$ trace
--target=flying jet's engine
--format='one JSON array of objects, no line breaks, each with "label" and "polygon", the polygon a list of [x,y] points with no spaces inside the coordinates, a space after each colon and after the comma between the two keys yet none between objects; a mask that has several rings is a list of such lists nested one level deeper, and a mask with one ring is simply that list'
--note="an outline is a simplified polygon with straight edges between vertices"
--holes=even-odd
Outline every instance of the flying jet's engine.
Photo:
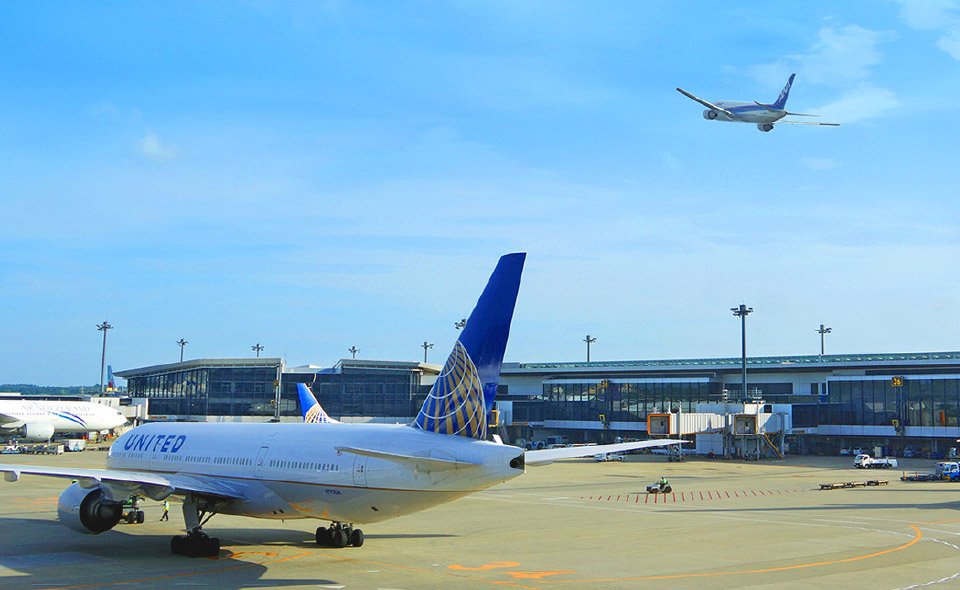
[{"label": "flying jet's engine", "polygon": [[703,110],[703,118],[710,120],[714,120],[718,118],[719,114],[716,110],[711,109]]},{"label": "flying jet's engine", "polygon": [[23,425],[24,426],[20,429],[24,438],[31,441],[49,441],[52,437],[54,433],[54,424],[43,422],[31,422]]},{"label": "flying jet's engine", "polygon": [[61,494],[58,503],[58,516],[61,523],[65,526],[75,531],[86,534],[98,534],[113,528],[119,521],[122,515],[122,503],[108,501],[102,488],[83,489],[76,481]]},{"label": "flying jet's engine", "polygon": [[774,125],[770,123],[758,123],[757,126],[758,129],[763,132],[767,132],[771,131],[774,127]]}]

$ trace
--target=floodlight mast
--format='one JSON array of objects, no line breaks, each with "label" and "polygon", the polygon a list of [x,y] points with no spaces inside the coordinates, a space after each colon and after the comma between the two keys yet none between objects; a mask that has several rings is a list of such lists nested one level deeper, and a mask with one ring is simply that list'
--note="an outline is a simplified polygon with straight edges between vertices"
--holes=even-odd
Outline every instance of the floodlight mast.
[{"label": "floodlight mast", "polygon": [[586,342],[587,350],[587,359],[586,357],[587,362],[590,362],[590,345],[598,340],[594,336],[593,338],[588,334],[583,341]]},{"label": "floodlight mast", "polygon": [[434,344],[427,342],[429,341],[424,341],[424,343],[420,345],[424,350],[424,361],[423,361],[426,365],[427,361],[427,356],[428,350],[433,348]]},{"label": "floodlight mast", "polygon": [[103,331],[103,338],[102,357],[100,386],[100,395],[103,395],[104,391],[105,358],[107,331],[113,328],[105,319],[102,323],[97,325],[98,331]]},{"label": "floodlight mast", "polygon": [[823,362],[824,350],[824,335],[832,331],[832,327],[827,327],[826,328],[824,324],[820,324],[820,328],[816,331],[821,335],[821,343],[820,362]]},{"label": "floodlight mast", "polygon": [[741,318],[741,332],[742,354],[742,387],[743,399],[747,400],[746,355],[745,332],[745,324],[746,316],[753,312],[753,308],[749,308],[743,304],[738,305],[740,306],[731,309],[733,315]]}]

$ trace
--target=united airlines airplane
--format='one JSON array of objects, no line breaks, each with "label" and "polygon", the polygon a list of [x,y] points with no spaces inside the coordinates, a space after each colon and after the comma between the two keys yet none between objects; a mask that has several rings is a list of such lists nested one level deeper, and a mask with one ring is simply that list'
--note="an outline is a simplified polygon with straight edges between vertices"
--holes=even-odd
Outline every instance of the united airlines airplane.
[{"label": "united airlines airplane", "polygon": [[820,115],[787,112],[785,108],[789,93],[796,74],[791,74],[786,84],[776,101],[770,104],[764,104],[756,101],[752,102],[718,101],[711,103],[696,96],[678,87],[678,91],[689,98],[707,107],[703,112],[703,118],[711,120],[734,122],[755,123],[760,131],[767,132],[771,131],[775,124],[798,124],[832,126],[839,126],[839,123],[831,123],[781,120],[787,116],[800,116],[815,117]]},{"label": "united airlines airplane", "polygon": [[77,479],[59,497],[58,516],[63,525],[82,533],[102,533],[116,526],[122,514],[121,502],[132,493],[159,501],[171,496],[180,496],[187,535],[171,539],[172,552],[192,557],[217,555],[220,541],[205,534],[201,527],[216,513],[278,520],[312,518],[331,522],[316,529],[316,543],[329,547],[362,546],[365,537],[356,524],[374,523],[429,508],[523,475],[526,465],[542,465],[558,459],[680,443],[662,440],[530,451],[487,439],[487,417],[493,404],[526,254],[519,253],[502,256],[459,338],[416,418],[411,424],[283,423],[150,423],[134,429],[120,437],[109,450],[106,470],[0,464],[6,481],[17,481],[24,474]]},{"label": "united airlines airplane", "polygon": [[32,441],[49,441],[55,433],[83,433],[107,430],[123,425],[127,420],[117,409],[99,403],[74,401],[69,402],[20,400],[0,400],[0,437],[11,435]]}]

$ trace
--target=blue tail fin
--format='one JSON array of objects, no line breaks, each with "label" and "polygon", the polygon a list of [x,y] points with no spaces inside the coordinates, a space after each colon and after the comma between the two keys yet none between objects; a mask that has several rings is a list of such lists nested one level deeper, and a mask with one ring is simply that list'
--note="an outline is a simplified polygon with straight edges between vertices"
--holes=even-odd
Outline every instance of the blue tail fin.
[{"label": "blue tail fin", "polygon": [[113,375],[112,366],[108,365],[107,370],[107,384],[106,391],[116,391],[115,380]]},{"label": "blue tail fin", "polygon": [[485,439],[487,431],[487,416],[493,406],[501,368],[525,258],[525,253],[514,253],[501,257],[440,374],[411,426],[433,432]]},{"label": "blue tail fin", "polygon": [[778,109],[784,109],[793,82],[796,74],[795,74],[791,74],[786,84],[775,103],[773,103],[772,107]]},{"label": "blue tail fin", "polygon": [[308,387],[302,383],[298,383],[297,386],[301,408],[305,423],[323,423],[327,422],[334,423],[339,422],[329,417]]}]

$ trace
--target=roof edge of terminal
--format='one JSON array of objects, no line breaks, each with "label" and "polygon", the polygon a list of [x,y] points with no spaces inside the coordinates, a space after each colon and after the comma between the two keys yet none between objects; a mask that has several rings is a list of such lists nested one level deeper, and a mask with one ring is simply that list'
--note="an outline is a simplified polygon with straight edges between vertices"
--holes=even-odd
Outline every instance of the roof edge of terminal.
[{"label": "roof edge of terminal", "polygon": [[[775,356],[763,357],[747,357],[747,366],[807,366],[884,364],[893,362],[904,363],[912,363],[938,361],[960,361],[960,352],[956,351],[942,352],[855,354],[810,355]],[[623,369],[628,370],[663,367],[667,368],[690,367],[739,367],[742,363],[741,357],[721,358],[673,359],[656,360],[547,362],[524,362],[504,363],[503,368],[505,372],[529,370]]]},{"label": "roof edge of terminal", "polygon": [[163,373],[178,370],[187,370],[200,368],[221,367],[278,367],[283,360],[279,357],[262,357],[260,358],[230,358],[208,359],[196,359],[180,362],[156,365],[121,371],[114,371],[114,375],[125,379],[157,373]]}]

